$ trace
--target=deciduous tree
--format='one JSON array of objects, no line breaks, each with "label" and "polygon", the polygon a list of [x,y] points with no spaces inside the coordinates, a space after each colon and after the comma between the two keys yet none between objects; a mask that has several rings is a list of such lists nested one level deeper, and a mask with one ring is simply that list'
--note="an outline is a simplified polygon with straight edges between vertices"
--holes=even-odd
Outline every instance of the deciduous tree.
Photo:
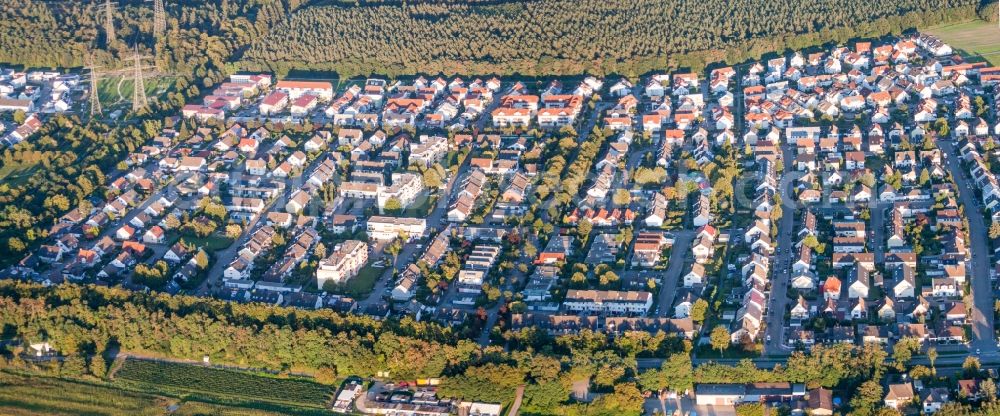
[{"label": "deciduous tree", "polygon": [[720,356],[723,354],[725,349],[729,347],[730,343],[730,335],[728,329],[722,325],[718,325],[710,332],[710,343],[713,348],[720,352]]}]

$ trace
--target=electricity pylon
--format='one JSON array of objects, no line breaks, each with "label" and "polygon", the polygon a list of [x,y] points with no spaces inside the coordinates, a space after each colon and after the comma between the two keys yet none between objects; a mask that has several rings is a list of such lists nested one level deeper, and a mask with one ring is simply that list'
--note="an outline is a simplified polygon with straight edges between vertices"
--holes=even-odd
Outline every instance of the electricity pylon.
[{"label": "electricity pylon", "polygon": [[139,55],[138,45],[136,47],[132,58],[134,63],[133,74],[134,81],[133,86],[133,91],[132,110],[137,111],[146,108],[148,104],[147,96],[145,92],[144,77],[145,79],[143,70],[155,68],[150,66],[143,66],[142,60],[153,58],[150,56]]},{"label": "electricity pylon", "polygon": [[164,5],[164,0],[154,0],[154,22],[153,26],[154,38],[158,39],[165,34],[166,30],[166,19]]},{"label": "electricity pylon", "polygon": [[110,48],[110,45],[115,41],[116,37],[114,23],[114,8],[112,4],[111,0],[106,0],[105,5],[105,21],[104,25],[106,37],[106,47]]},{"label": "electricity pylon", "polygon": [[85,68],[89,70],[90,80],[90,116],[100,115],[102,112],[98,91],[98,76],[97,69],[101,68],[94,63],[92,56],[87,59],[87,65]]}]

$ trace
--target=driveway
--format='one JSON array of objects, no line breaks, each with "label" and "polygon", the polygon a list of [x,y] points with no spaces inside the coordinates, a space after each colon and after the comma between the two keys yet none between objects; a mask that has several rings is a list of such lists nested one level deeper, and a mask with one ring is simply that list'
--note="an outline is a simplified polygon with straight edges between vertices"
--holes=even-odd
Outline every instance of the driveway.
[{"label": "driveway", "polygon": [[[414,262],[418,250],[416,241],[404,245],[392,266],[385,269],[379,278],[370,294],[365,299],[358,301],[359,310],[363,310],[370,305],[379,302],[383,302],[382,298],[389,284],[394,283],[392,278],[396,270],[402,272],[408,264]],[[382,257],[387,263],[391,259],[391,255],[383,252]]]},{"label": "driveway", "polygon": [[212,287],[219,288],[222,280],[224,271],[235,258],[245,242],[248,241],[253,231],[255,231],[259,222],[272,208],[276,201],[284,198],[278,197],[269,202],[261,213],[253,218],[247,225],[238,239],[225,249],[214,252],[215,262],[209,271],[207,277],[198,288],[195,293],[198,296],[205,296],[209,294]]}]

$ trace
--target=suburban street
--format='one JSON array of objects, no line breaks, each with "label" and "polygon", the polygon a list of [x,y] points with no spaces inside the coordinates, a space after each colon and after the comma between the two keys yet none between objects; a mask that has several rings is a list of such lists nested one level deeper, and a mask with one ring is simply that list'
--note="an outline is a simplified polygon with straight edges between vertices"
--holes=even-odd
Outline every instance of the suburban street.
[{"label": "suburban street", "polygon": [[873,249],[876,264],[883,264],[885,253],[885,233],[886,229],[885,220],[887,215],[887,211],[891,209],[891,204],[883,204],[874,198],[869,208],[871,228],[871,235],[867,244]]},{"label": "suburban street", "polygon": [[673,232],[675,241],[671,249],[671,253],[666,270],[662,275],[659,297],[657,302],[656,317],[673,317],[673,312],[672,307],[679,283],[684,272],[684,268],[686,256],[690,253],[690,247],[695,236],[695,232],[691,230],[683,230]]},{"label": "suburban street", "polygon": [[[385,268],[382,274],[377,281],[373,289],[366,298],[362,300],[358,300],[358,307],[361,311],[373,304],[382,302],[382,296],[386,294],[386,290],[394,283],[393,277],[396,271],[400,272],[406,269],[409,264],[415,262],[418,252],[417,243],[413,242],[402,245],[402,249],[391,266]],[[389,263],[392,259],[390,254],[384,252],[383,257],[386,263]]]},{"label": "suburban street", "polygon": [[131,209],[121,218],[112,222],[113,226],[104,227],[97,239],[101,239],[107,236],[108,237],[114,238],[115,234],[122,225],[128,224],[138,215],[146,210],[153,203],[166,195],[169,190],[176,184],[184,181],[192,174],[188,173],[179,173],[169,182],[159,187],[153,193],[134,208]]},{"label": "suburban street", "polygon": [[973,339],[970,344],[970,348],[996,353],[997,348],[994,332],[993,295],[991,287],[989,257],[990,253],[986,234],[988,229],[973,192],[974,186],[959,162],[959,156],[952,141],[938,141],[939,145],[945,153],[946,162],[957,185],[960,201],[964,206],[969,225],[969,245],[971,252],[971,269],[968,273],[970,283],[969,285],[974,307],[970,312],[969,320],[972,326]]},{"label": "suburban street", "polygon": [[[767,318],[766,333],[764,345],[764,355],[782,354],[784,331],[786,327],[784,320],[784,314],[789,300],[787,294],[788,287],[791,277],[791,265],[793,240],[792,239],[797,202],[795,202],[789,189],[792,185],[792,181],[784,179],[790,177],[783,173],[779,181],[778,194],[781,198],[782,204],[782,216],[778,225],[777,253],[773,258],[771,267],[772,275],[770,293],[770,304],[766,314]],[[792,166],[790,162],[794,159],[791,145],[781,146],[786,174]]]},{"label": "suburban street", "polygon": [[[400,271],[405,270],[409,263],[415,262],[418,251],[417,245],[421,243],[415,241],[405,243],[392,268],[387,267],[377,281],[373,289],[365,299],[358,300],[359,309],[363,309],[374,303],[381,302],[387,287],[393,283],[394,270]],[[453,191],[459,179],[460,174],[453,174],[449,178],[444,189],[440,193],[434,208],[426,219],[427,223],[427,230],[435,230],[440,231],[451,200]],[[468,166],[470,158],[466,157],[456,172],[464,172]]]},{"label": "suburban street", "polygon": [[[973,355],[979,358],[980,362],[984,367],[995,368],[1000,367],[1000,353],[993,351],[984,351],[978,355],[961,352],[951,353],[940,353],[934,363],[940,374],[944,375],[949,373],[941,373],[947,368],[953,368],[955,373],[960,371],[968,355]],[[773,357],[762,356],[750,360],[760,369],[772,369],[778,365],[785,365],[787,358],[783,356]],[[708,363],[716,363],[728,365],[738,365],[745,358],[715,358],[709,359],[693,357],[692,362],[695,366]],[[638,369],[660,368],[666,358],[636,358]],[[915,355],[909,363],[911,365],[919,365],[930,366],[930,361],[926,355]],[[887,358],[887,362],[892,363],[891,356]]]},{"label": "suburban street", "polygon": [[[363,309],[374,303],[381,301],[387,287],[393,283],[394,270],[400,271],[405,270],[408,264],[416,261],[417,247],[418,242],[414,241],[404,245],[393,267],[386,268],[376,283],[373,289],[365,299],[358,300],[359,309]],[[449,176],[444,189],[440,191],[434,208],[426,218],[427,230],[432,231],[441,231],[448,209],[452,201],[455,185],[464,179],[463,173],[468,171],[470,157],[465,157],[454,173]],[[476,130],[481,130],[488,117],[485,116],[500,103],[495,99],[476,123]]]},{"label": "suburban street", "polygon": [[214,253],[214,262],[209,271],[208,276],[196,290],[195,294],[199,296],[204,296],[219,288],[223,278],[224,271],[238,254],[243,245],[257,228],[260,221],[273,207],[277,201],[285,200],[284,196],[273,199],[266,204],[261,214],[255,216],[246,226],[238,239],[229,246],[224,249]]}]

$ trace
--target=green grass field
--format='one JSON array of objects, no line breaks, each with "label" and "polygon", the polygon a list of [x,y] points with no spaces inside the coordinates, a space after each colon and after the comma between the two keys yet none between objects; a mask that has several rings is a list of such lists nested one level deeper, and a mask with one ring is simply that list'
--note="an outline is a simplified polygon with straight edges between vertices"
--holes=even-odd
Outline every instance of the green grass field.
[{"label": "green grass field", "polygon": [[132,391],[106,386],[39,376],[29,376],[0,372],[0,414],[13,416],[34,415],[164,415],[170,407],[176,408],[172,415],[235,415],[268,416],[281,414],[261,410],[233,407],[185,400],[143,392]]},{"label": "green grass field", "polygon": [[415,200],[413,204],[404,210],[400,216],[403,217],[428,217],[438,201],[437,196],[431,196],[424,192]]},{"label": "green grass field", "polygon": [[22,164],[16,165],[7,165],[0,168],[0,182],[15,187],[23,185],[35,174],[39,167],[39,165],[35,164],[26,165]]},{"label": "green grass field", "polygon": [[368,265],[359,271],[358,275],[347,281],[343,294],[357,298],[363,297],[372,291],[375,285],[385,268],[376,267]]},{"label": "green grass field", "polygon": [[[106,110],[119,107],[131,103],[134,86],[133,80],[129,77],[115,76],[100,78],[98,84],[98,94],[102,104],[102,107]],[[151,99],[163,95],[173,86],[174,82],[172,78],[163,77],[147,79],[144,82],[147,97]]]},{"label": "green grass field", "polygon": [[217,369],[191,365],[156,362],[130,359],[125,362],[115,375],[114,383],[125,388],[193,399],[202,402],[275,411],[292,414],[311,414],[323,411],[334,391],[328,386],[302,379],[269,377],[245,372]]},{"label": "green grass field", "polygon": [[187,244],[204,248],[206,251],[211,252],[222,250],[232,245],[233,240],[221,235],[213,234],[206,237],[186,236],[179,238]]},{"label": "green grass field", "polygon": [[950,45],[957,52],[974,61],[984,60],[993,65],[1000,65],[1000,28],[996,24],[978,20],[965,22],[932,27],[923,29],[924,32],[937,36]]}]

